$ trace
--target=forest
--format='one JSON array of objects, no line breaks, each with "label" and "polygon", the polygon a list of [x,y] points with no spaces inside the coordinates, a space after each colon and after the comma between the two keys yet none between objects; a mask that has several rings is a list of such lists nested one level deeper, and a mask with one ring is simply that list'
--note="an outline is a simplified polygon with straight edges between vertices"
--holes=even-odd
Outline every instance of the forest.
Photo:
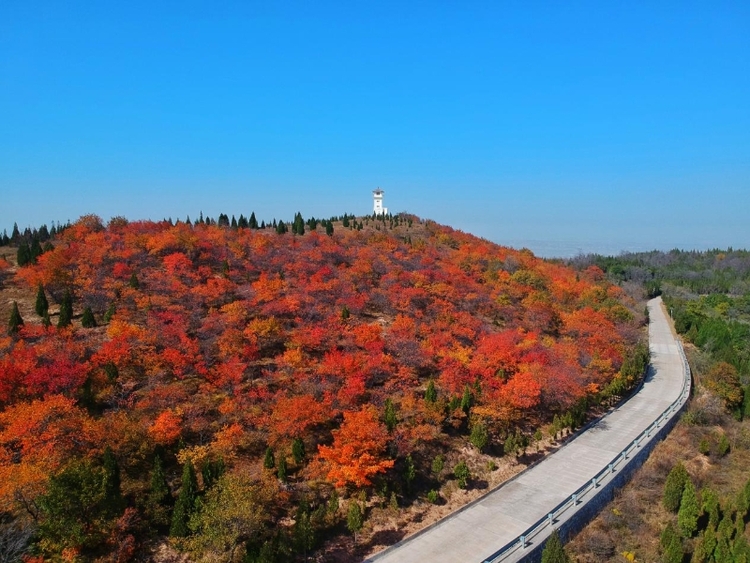
[{"label": "forest", "polygon": [[[324,561],[326,546],[346,536],[349,561],[367,551],[366,524],[377,505],[398,511],[415,502],[441,503],[450,481],[462,489],[473,485],[467,451],[481,451],[491,460],[520,455],[536,441],[582,425],[590,409],[618,398],[638,382],[648,358],[643,346],[644,310],[595,264],[577,268],[541,259],[411,215],[315,218],[259,224],[251,217],[147,222],[86,216],[38,237],[41,229],[4,237],[0,284],[7,330],[0,339],[0,557],[23,557],[26,562],[158,560],[159,549],[184,554],[193,561]],[[738,355],[738,369],[746,369],[746,356]]]}]

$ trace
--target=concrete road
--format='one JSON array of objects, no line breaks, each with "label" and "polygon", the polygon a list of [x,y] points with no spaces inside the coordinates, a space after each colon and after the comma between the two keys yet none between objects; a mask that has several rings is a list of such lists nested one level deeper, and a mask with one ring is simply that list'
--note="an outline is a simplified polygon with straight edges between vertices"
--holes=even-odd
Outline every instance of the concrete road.
[{"label": "concrete road", "polygon": [[[683,392],[684,373],[681,355],[658,297],[648,303],[650,315],[649,340],[651,352],[651,368],[642,387],[635,395],[553,454],[472,504],[448,516],[434,525],[367,559],[364,563],[459,563],[482,562],[517,537],[591,480],[658,418]],[[524,555],[519,548],[517,555],[508,556],[504,561],[519,561]]]}]

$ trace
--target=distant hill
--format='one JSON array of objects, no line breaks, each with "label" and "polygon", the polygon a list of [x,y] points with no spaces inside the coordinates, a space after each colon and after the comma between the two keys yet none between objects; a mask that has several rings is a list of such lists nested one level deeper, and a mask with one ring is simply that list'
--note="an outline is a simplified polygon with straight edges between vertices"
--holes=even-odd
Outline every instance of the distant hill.
[{"label": "distant hill", "polygon": [[[451,483],[471,487],[472,478],[462,479],[461,463],[479,450],[487,467],[520,453],[536,440],[583,423],[588,406],[604,403],[633,385],[642,372],[644,356],[632,353],[641,335],[642,314],[596,266],[578,271],[407,214],[377,218],[345,216],[255,228],[248,221],[132,222],[86,216],[55,235],[45,251],[17,269],[11,251],[0,265],[4,313],[16,301],[23,321],[0,339],[0,497],[4,530],[34,530],[33,553],[49,557],[77,554],[85,561],[107,556],[123,561],[143,553],[171,534],[171,547],[213,560],[300,561],[344,535],[344,523],[356,533],[380,505],[396,512],[424,497],[440,504]],[[367,549],[361,535],[346,549]]]}]

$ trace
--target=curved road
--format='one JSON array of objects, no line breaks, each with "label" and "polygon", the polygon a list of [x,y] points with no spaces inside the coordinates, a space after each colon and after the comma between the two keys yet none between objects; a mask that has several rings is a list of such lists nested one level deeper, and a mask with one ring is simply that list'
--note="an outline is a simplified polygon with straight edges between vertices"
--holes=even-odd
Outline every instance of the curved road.
[{"label": "curved road", "polygon": [[[489,558],[501,548],[514,540],[591,480],[658,418],[682,394],[684,376],[682,358],[660,300],[656,298],[648,302],[650,315],[649,342],[651,353],[651,368],[642,387],[635,395],[559,450],[528,470],[463,509],[453,513],[434,525],[367,559],[364,563],[431,563],[482,562]],[[525,553],[520,549],[503,561],[519,561]]]}]

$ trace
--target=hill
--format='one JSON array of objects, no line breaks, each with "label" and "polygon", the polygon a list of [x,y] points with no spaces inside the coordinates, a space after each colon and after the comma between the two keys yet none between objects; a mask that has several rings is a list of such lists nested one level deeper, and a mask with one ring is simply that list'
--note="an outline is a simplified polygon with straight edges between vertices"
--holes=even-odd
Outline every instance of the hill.
[{"label": "hill", "polygon": [[633,302],[596,267],[578,271],[406,214],[393,217],[341,217],[259,227],[242,221],[159,222],[112,220],[107,224],[89,215],[57,233],[45,250],[18,268],[11,253],[2,265],[3,314],[8,318],[15,300],[24,323],[10,322],[8,336],[0,338],[0,500],[4,534],[32,534],[30,550],[38,558],[125,561],[171,545],[196,559],[265,561],[339,557],[344,560],[400,537],[367,525],[385,510],[395,518],[395,532],[406,527],[413,505],[446,503],[456,490],[481,486],[480,472],[527,452],[530,444],[582,423],[589,408],[604,404],[634,384],[643,371],[644,353],[635,353],[644,319]]}]

